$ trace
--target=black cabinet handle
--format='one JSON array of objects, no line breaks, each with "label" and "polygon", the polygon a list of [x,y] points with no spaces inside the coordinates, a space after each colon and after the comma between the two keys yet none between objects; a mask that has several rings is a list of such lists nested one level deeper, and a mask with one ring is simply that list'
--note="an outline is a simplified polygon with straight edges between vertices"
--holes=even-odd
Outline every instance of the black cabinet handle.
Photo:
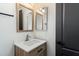
[{"label": "black cabinet handle", "polygon": [[44,49],[42,48],[37,51],[38,53],[42,51]]}]

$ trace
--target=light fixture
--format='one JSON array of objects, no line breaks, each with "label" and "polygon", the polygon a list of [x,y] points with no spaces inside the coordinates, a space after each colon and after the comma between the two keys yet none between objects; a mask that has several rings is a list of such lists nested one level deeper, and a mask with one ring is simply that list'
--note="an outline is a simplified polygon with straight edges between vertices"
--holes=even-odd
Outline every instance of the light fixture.
[{"label": "light fixture", "polygon": [[43,10],[42,8],[42,12],[45,12],[44,8]]},{"label": "light fixture", "polygon": [[40,8],[39,10],[44,13],[45,13],[45,9],[44,8]]}]

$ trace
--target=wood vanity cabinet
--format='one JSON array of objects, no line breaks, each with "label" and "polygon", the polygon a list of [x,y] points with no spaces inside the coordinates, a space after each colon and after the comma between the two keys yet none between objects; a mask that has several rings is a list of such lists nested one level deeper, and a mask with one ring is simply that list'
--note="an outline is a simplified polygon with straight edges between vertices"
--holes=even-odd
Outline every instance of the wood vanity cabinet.
[{"label": "wood vanity cabinet", "polygon": [[45,43],[41,45],[29,52],[27,52],[20,48],[16,46],[15,47],[15,56],[47,56],[47,43]]}]

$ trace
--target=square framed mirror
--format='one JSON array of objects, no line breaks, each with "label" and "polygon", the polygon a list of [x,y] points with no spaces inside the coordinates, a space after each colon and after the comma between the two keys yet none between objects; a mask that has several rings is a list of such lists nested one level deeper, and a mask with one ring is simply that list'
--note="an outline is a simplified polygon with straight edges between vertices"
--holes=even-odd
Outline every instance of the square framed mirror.
[{"label": "square framed mirror", "polygon": [[[39,10],[37,10],[36,14],[35,25],[35,29],[38,30],[43,31],[47,31],[48,27],[48,7],[44,7],[40,8]],[[39,12],[40,12],[40,13],[39,14]]]},{"label": "square framed mirror", "polygon": [[29,8],[22,4],[18,3],[16,5],[16,23],[17,27],[16,25],[17,31],[18,32],[28,32],[33,31],[34,25],[34,14],[33,10]]}]

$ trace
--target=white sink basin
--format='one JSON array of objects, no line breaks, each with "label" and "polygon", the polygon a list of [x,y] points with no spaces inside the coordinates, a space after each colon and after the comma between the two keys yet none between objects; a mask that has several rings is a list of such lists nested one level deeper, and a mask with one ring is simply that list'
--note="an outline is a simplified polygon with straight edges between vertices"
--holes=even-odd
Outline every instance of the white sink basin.
[{"label": "white sink basin", "polygon": [[23,44],[27,46],[31,46],[35,44],[41,42],[39,40],[35,39],[36,40],[33,39],[31,40],[22,42]]},{"label": "white sink basin", "polygon": [[39,39],[31,39],[28,41],[20,40],[16,40],[15,39],[14,44],[27,52],[29,52],[35,48],[46,42],[46,41]]}]

